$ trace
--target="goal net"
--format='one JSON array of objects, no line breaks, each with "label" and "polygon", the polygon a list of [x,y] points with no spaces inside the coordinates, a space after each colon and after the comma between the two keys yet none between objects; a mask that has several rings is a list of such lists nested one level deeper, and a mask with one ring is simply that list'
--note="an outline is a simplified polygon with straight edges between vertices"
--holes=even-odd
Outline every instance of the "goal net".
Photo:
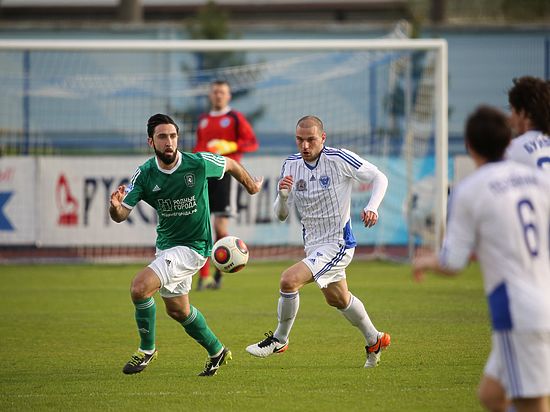
[{"label": "goal net", "polygon": [[[109,191],[129,178],[137,165],[150,155],[144,124],[153,113],[169,113],[180,125],[180,150],[193,150],[198,114],[208,110],[208,84],[215,79],[227,80],[233,89],[232,107],[244,113],[253,125],[261,146],[258,152],[246,155],[243,162],[255,174],[265,176],[265,188],[259,196],[250,197],[241,190],[237,190],[238,217],[231,221],[231,233],[244,239],[258,257],[283,258],[300,254],[301,228],[296,212],[284,223],[276,221],[271,210],[280,169],[285,157],[295,152],[294,129],[297,119],[311,113],[324,120],[328,146],[351,149],[380,168],[389,178],[389,189],[381,207],[379,223],[372,229],[363,228],[358,214],[368,201],[371,187],[357,182],[352,199],[352,223],[359,246],[357,255],[384,259],[405,258],[419,245],[437,248],[445,218],[447,178],[447,88],[446,43],[442,40],[410,40],[397,31],[390,38],[369,40],[235,41],[0,41],[0,154],[0,192],[11,193],[0,211],[0,244],[9,248],[38,248],[62,255],[60,250],[76,250],[71,256],[97,259],[135,257],[132,251],[144,248],[150,255],[154,241],[155,214],[145,206],[133,213],[131,222],[115,226],[106,213]],[[13,188],[20,179],[34,192],[27,198]]]}]

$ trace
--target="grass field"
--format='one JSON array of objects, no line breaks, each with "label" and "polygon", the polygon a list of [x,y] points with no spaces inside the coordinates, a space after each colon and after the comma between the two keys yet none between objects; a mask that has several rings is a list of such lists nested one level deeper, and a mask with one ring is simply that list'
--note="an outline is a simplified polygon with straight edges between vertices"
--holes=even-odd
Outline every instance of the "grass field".
[{"label": "grass field", "polygon": [[209,378],[196,377],[204,365],[206,352],[184,333],[184,329],[165,314],[161,299],[157,296],[157,344],[160,358],[141,374],[125,377],[120,369],[139,344],[128,290],[131,279],[140,266],[130,265],[94,265],[0,266],[1,313],[0,336],[3,358],[0,374],[0,410],[128,410],[251,411],[255,410],[332,411],[480,411],[474,392],[490,348],[490,333],[478,266],[473,266],[457,280],[430,277],[422,284],[412,283],[409,266],[385,263],[355,262],[348,268],[348,281],[352,292],[363,300],[376,326],[392,334],[392,346],[384,352],[379,368],[366,370],[363,337],[336,310],[327,306],[316,285],[308,285],[301,291],[301,307],[291,336],[289,350],[283,354],[264,359],[253,358],[244,351],[245,346],[261,339],[264,332],[275,329],[279,274],[286,264],[279,263],[253,263],[243,272],[226,276],[223,290],[191,293],[191,302],[203,312],[213,330],[233,352],[233,362],[222,368],[217,376]]}]

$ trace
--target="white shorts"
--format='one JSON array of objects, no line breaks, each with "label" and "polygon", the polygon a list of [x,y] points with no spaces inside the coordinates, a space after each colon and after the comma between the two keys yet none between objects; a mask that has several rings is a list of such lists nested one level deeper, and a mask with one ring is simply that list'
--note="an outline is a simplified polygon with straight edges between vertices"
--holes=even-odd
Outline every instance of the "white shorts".
[{"label": "white shorts", "polygon": [[492,335],[492,349],[485,367],[484,373],[502,384],[509,399],[540,397],[550,395],[550,331],[544,332],[520,332],[514,331],[498,332],[494,331]]},{"label": "white shorts", "polygon": [[352,260],[355,248],[346,249],[344,245],[330,244],[311,247],[306,249],[306,257],[302,260],[312,272],[314,280],[320,288],[325,288],[331,283],[337,282],[346,278],[345,270]]},{"label": "white shorts", "polygon": [[192,277],[205,263],[207,259],[189,247],[183,246],[177,246],[172,248],[164,250],[157,250],[155,260],[148,265],[156,274],[159,278],[161,283],[160,295],[164,297],[174,297],[188,294],[191,289],[192,281]]}]

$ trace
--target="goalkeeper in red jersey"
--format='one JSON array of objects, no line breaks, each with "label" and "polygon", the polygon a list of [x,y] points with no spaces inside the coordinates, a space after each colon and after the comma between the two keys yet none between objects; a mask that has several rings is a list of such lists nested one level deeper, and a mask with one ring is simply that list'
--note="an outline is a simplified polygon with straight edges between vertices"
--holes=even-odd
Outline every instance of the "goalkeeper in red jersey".
[{"label": "goalkeeper in red jersey", "polygon": [[[221,80],[215,80],[210,85],[209,98],[211,106],[210,112],[202,114],[199,118],[197,130],[197,141],[193,152],[209,152],[229,157],[240,163],[243,153],[257,151],[258,143],[252,127],[243,114],[232,109],[229,105],[231,98],[231,90],[228,82]],[[214,223],[215,241],[228,235],[228,222],[230,217],[236,215],[236,193],[232,193],[231,179],[228,174],[222,180],[209,179],[209,188],[210,210],[214,217]],[[198,291],[209,285],[217,290],[221,285],[222,272],[216,270],[213,283],[206,285],[209,277],[209,262],[201,269],[198,284]]]}]

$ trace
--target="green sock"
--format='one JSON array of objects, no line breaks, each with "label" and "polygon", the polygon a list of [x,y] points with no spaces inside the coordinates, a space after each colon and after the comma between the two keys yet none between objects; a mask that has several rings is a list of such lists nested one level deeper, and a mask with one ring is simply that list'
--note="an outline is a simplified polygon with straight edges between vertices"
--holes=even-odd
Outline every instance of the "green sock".
[{"label": "green sock", "polygon": [[208,351],[209,356],[213,356],[217,354],[222,350],[223,346],[219,340],[214,334],[208,326],[204,317],[200,311],[194,307],[190,305],[191,312],[189,316],[181,323],[188,335],[189,335],[198,343]]},{"label": "green sock", "polygon": [[151,350],[155,349],[155,335],[156,313],[156,306],[153,297],[140,301],[134,302],[135,308],[135,317],[140,337],[141,338],[140,349],[147,350]]}]

